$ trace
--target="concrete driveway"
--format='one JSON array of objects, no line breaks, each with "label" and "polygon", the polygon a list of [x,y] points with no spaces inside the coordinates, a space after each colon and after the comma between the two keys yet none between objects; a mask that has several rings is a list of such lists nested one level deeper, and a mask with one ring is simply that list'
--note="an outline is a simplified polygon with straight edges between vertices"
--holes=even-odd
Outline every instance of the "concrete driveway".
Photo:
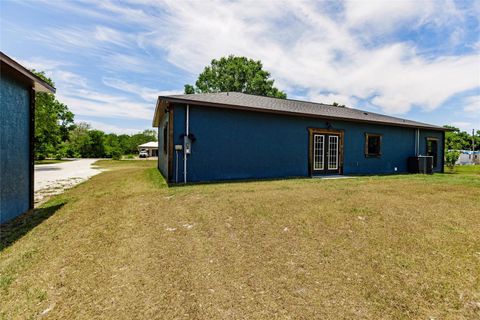
[{"label": "concrete driveway", "polygon": [[34,188],[35,192],[35,203],[41,203],[47,200],[50,196],[62,193],[63,191],[80,183],[101,172],[101,170],[91,165],[99,159],[77,159],[75,160],[52,164],[42,165],[35,165],[35,174],[34,178],[35,182]]}]

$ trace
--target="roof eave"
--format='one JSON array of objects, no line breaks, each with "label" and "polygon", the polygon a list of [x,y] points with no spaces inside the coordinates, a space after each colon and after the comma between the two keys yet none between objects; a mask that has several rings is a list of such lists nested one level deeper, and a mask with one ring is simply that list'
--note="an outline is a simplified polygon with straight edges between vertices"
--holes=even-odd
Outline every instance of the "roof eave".
[{"label": "roof eave", "polygon": [[10,69],[29,82],[31,86],[35,91],[40,92],[52,93],[53,95],[56,91],[56,89],[37,76],[17,62],[3,53],[4,52],[0,52],[0,61],[6,64]]},{"label": "roof eave", "polygon": [[165,114],[168,107],[168,101],[163,97],[159,96],[157,99],[155,111],[154,116],[152,123],[152,127],[159,127],[161,119],[162,119]]},{"label": "roof eave", "polygon": [[399,127],[405,127],[412,128],[433,130],[440,131],[448,131],[447,129],[439,126],[426,126],[406,124],[385,122],[381,121],[377,121],[362,119],[355,119],[343,117],[335,117],[329,116],[295,112],[277,110],[258,108],[247,107],[235,105],[231,105],[222,103],[209,102],[172,97],[173,96],[158,96],[157,107],[158,105],[158,101],[162,100],[167,102],[207,106],[250,111],[279,114],[317,118],[332,120],[339,120],[353,122],[357,122],[377,124],[382,124]]}]

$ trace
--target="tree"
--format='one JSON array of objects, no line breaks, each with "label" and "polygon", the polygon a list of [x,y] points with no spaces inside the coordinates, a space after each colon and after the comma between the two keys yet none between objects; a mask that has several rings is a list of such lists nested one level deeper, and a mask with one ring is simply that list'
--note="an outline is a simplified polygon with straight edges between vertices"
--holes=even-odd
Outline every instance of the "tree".
[{"label": "tree", "polygon": [[453,126],[445,125],[444,127],[451,130],[445,133],[445,148],[448,150],[471,150],[473,139],[475,142],[475,150],[480,150],[480,131],[477,131],[474,136]]},{"label": "tree", "polygon": [[336,107],[341,107],[345,108],[345,105],[342,105],[336,102],[333,102],[332,105]]},{"label": "tree", "polygon": [[157,135],[155,130],[144,130],[143,132],[131,135],[126,140],[126,144],[123,150],[125,155],[126,154],[133,154],[138,152],[137,146],[152,141],[157,141]]},{"label": "tree", "polygon": [[[68,136],[73,124],[74,118],[73,113],[69,111],[68,107],[64,104],[58,101],[53,94],[41,92],[35,94],[35,130],[34,134],[35,140],[35,159],[43,159],[50,156],[58,156],[58,149],[62,143],[68,140]],[[31,71],[50,85],[54,87],[54,82],[49,78],[45,76],[44,72]]]},{"label": "tree", "polygon": [[71,153],[70,157],[82,157],[83,146],[87,144],[89,141],[88,133],[91,128],[89,124],[84,122],[76,123],[74,127],[70,132],[69,137],[69,152]]},{"label": "tree", "polygon": [[106,156],[105,151],[105,147],[104,143],[105,133],[99,130],[90,130],[88,133],[88,138],[87,143],[83,146],[82,153],[82,157],[91,158],[102,158]]},{"label": "tree", "polygon": [[105,149],[105,155],[107,158],[111,158],[115,160],[119,160],[121,158],[122,152],[118,137],[116,134],[111,133],[105,135],[104,143]]},{"label": "tree", "polygon": [[185,84],[185,94],[216,92],[226,92],[231,91],[280,98],[284,99],[288,96],[283,92],[273,86],[274,80],[270,78],[270,72],[263,70],[262,62],[244,57],[238,57],[231,55],[227,57],[223,57],[218,60],[214,59],[211,61],[211,65],[206,67],[200,75],[195,83],[195,87],[189,84]]}]

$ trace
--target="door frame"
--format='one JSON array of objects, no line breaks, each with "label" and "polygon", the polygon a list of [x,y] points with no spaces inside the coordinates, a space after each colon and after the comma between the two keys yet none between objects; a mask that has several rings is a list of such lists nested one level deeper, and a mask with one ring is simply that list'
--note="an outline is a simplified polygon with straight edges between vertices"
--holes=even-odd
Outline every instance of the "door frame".
[{"label": "door frame", "polygon": [[337,174],[343,175],[344,147],[344,130],[337,130],[321,128],[307,128],[308,132],[308,165],[309,175],[313,177],[313,138],[314,134],[333,135],[339,135],[338,154],[338,159],[339,173]]},{"label": "door frame", "polygon": [[[425,140],[425,155],[429,156],[428,155],[428,145],[429,141],[435,141],[437,149],[435,151],[435,157],[433,157],[433,159],[432,164],[433,170],[437,169],[440,163],[438,148],[439,146],[439,139],[435,137],[426,137]],[[436,162],[436,167],[434,164],[433,166],[433,162]]]}]

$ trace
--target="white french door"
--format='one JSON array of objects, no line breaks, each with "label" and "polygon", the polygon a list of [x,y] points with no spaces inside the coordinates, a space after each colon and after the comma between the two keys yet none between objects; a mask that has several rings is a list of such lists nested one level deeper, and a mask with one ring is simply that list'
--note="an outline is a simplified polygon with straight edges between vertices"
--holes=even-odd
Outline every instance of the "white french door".
[{"label": "white french door", "polygon": [[328,170],[337,170],[339,166],[338,165],[338,159],[339,161],[338,152],[338,145],[339,137],[337,136],[329,136],[328,157]]},{"label": "white french door", "polygon": [[316,170],[324,170],[324,154],[325,136],[323,135],[319,135],[315,134],[314,136],[313,161],[313,169]]},{"label": "white french door", "polygon": [[314,133],[311,137],[312,149],[311,160],[312,165],[311,169],[313,174],[336,174],[340,173],[340,136],[337,134],[318,133]]}]

